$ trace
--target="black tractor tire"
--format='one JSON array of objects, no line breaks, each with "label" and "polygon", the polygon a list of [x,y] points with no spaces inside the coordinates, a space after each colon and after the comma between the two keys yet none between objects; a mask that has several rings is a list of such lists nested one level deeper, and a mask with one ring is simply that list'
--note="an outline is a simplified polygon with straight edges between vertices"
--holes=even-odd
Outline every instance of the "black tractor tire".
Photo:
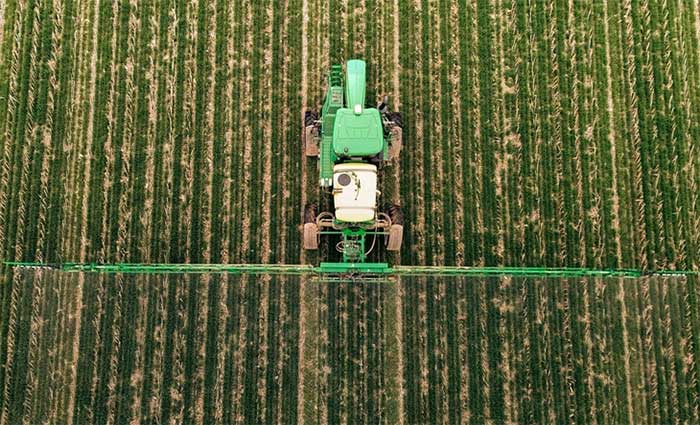
[{"label": "black tractor tire", "polygon": [[399,224],[392,224],[390,227],[388,232],[389,234],[386,238],[385,242],[387,251],[392,251],[396,252],[401,250],[402,241],[403,237],[403,226]]},{"label": "black tractor tire", "polygon": [[385,213],[390,217],[392,225],[394,224],[399,225],[404,225],[404,218],[402,210],[400,206],[396,204],[388,204],[384,209]]},{"label": "black tractor tire", "polygon": [[318,114],[314,111],[310,110],[306,110],[304,116],[304,126],[306,127],[314,124],[318,119]]},{"label": "black tractor tire", "polygon": [[303,229],[303,245],[305,250],[317,250],[319,245],[319,231],[318,226],[314,223],[305,223]]},{"label": "black tractor tire", "polygon": [[314,203],[307,203],[304,209],[303,219],[303,223],[305,224],[310,223],[316,223],[317,211],[318,209],[316,204]]},{"label": "black tractor tire", "polygon": [[388,114],[389,118],[394,124],[403,129],[403,122],[401,113],[397,112],[392,112]]},{"label": "black tractor tire", "polygon": [[313,203],[307,203],[304,209],[303,216],[303,241],[304,249],[309,250],[314,250],[318,249],[319,229],[316,223],[317,211],[317,205]]},{"label": "black tractor tire", "polygon": [[380,152],[373,156],[368,158],[369,163],[374,165],[379,169],[383,168],[382,167],[384,162],[384,158],[383,151],[380,151]]}]

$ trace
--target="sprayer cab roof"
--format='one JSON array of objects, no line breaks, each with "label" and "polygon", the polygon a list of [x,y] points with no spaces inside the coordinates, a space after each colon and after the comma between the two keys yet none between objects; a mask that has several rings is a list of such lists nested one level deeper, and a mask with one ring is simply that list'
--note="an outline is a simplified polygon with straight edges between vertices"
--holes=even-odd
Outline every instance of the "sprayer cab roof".
[{"label": "sprayer cab roof", "polygon": [[365,109],[357,104],[354,109],[346,108],[342,108],[337,111],[334,125],[333,138],[333,147],[335,154],[339,157],[366,157],[376,155],[383,149],[384,143],[383,127],[379,111],[374,108]]}]

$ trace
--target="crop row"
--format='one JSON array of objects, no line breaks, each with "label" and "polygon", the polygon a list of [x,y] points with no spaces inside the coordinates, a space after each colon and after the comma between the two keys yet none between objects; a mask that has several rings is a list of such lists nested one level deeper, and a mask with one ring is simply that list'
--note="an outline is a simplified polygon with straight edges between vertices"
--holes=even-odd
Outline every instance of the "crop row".
[{"label": "crop row", "polygon": [[[8,0],[2,3],[0,49],[0,260],[179,262],[312,262],[336,256],[331,241],[318,254],[301,252],[298,226],[301,206],[309,200],[329,209],[330,201],[316,186],[316,161],[302,158],[299,136],[301,110],[319,106],[329,64],[360,56],[369,64],[368,102],[388,93],[406,123],[401,161],[381,171],[382,200],[402,203],[406,216],[404,250],[388,260],[412,264],[625,267],[698,269],[700,258],[700,163],[696,141],[700,136],[700,11],[691,2],[546,2],[434,0],[344,2],[339,0],[116,2],[100,0]],[[65,413],[79,422],[136,417],[200,421],[296,418],[302,422],[380,418],[387,423],[489,418],[542,422],[611,417],[632,423],[681,417],[698,422],[696,282],[529,282],[512,281],[450,282],[421,280],[371,284],[260,281],[226,284],[213,277],[154,280],[139,286],[127,280],[13,276],[2,287],[0,351],[1,424]]]},{"label": "crop row", "polygon": [[675,420],[692,423],[698,420],[700,387],[697,375],[698,349],[697,278],[646,278],[634,281],[619,279],[455,279],[401,278],[401,284],[407,293],[403,311],[405,419],[407,423],[459,421],[469,422],[542,423],[592,422],[605,423],[667,423]]},{"label": "crop row", "polygon": [[6,359],[4,363],[0,423],[53,421],[63,423],[81,423],[128,422],[134,420],[161,422],[247,423],[267,419],[278,422],[287,417],[296,418],[298,367],[298,278],[238,277],[195,275],[146,276],[112,275],[106,276],[18,271],[14,275]]},{"label": "crop row", "polygon": [[298,262],[300,256],[297,224],[302,200],[329,206],[315,185],[315,161],[301,159],[298,122],[302,108],[316,108],[324,88],[323,74],[329,63],[362,56],[370,63],[369,102],[386,92],[404,115],[406,144],[399,164],[386,169],[381,182],[385,199],[401,202],[407,213],[406,263],[482,264],[664,268],[697,268],[699,240],[697,189],[700,175],[694,142],[699,134],[698,37],[695,6],[691,4],[622,1],[594,4],[441,1],[385,2],[364,1],[358,9],[342,10],[344,3],[291,0],[276,8],[265,2],[98,3],[94,0],[52,1],[14,0],[6,2],[1,61],[2,85],[0,179],[0,241],[3,259],[81,260]]},{"label": "crop row", "polygon": [[[649,277],[640,279],[408,278],[387,282],[319,282],[296,277],[200,275],[98,275],[19,270],[11,274],[13,281],[0,402],[0,423],[51,421],[78,423],[139,420],[163,422],[225,423],[259,421],[422,423],[486,421],[524,423],[593,422],[638,423],[697,422],[700,418],[700,382],[697,375],[700,356],[699,282],[696,277]],[[308,285],[304,302],[299,300],[299,285]]]}]

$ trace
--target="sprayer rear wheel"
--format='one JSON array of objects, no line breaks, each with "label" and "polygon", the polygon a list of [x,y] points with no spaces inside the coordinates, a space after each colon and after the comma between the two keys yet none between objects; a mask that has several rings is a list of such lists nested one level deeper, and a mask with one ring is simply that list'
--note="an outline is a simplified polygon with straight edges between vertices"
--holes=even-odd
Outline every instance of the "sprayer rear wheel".
[{"label": "sprayer rear wheel", "polygon": [[316,224],[317,208],[316,204],[312,203],[307,203],[303,212],[303,239],[304,249],[309,250],[314,250],[318,249],[319,241],[319,232],[317,224]]},{"label": "sprayer rear wheel", "polygon": [[314,223],[305,223],[304,226],[304,235],[303,239],[304,245],[304,249],[309,250],[314,250],[318,249],[318,238],[319,234],[317,225]]},{"label": "sprayer rear wheel", "polygon": [[386,239],[386,247],[387,251],[400,251],[402,242],[403,232],[403,226],[399,224],[392,224],[389,229],[389,234]]},{"label": "sprayer rear wheel", "polygon": [[391,220],[391,225],[388,230],[389,235],[385,237],[385,242],[387,251],[400,251],[403,237],[403,214],[400,206],[396,204],[391,204],[383,208]]}]

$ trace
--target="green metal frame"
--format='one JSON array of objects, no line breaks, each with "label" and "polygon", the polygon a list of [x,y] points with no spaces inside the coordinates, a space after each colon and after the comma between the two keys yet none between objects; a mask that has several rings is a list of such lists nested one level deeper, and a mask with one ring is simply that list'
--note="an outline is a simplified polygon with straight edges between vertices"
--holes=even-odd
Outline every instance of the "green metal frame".
[{"label": "green metal frame", "polygon": [[[340,230],[326,230],[318,232],[321,235],[341,235],[343,244],[347,245],[357,244],[358,246],[354,252],[349,252],[343,251],[343,263],[352,264],[357,262],[360,263],[364,263],[366,259],[365,244],[365,237],[373,235],[375,236],[384,236],[389,234],[387,232],[376,230],[369,230],[359,227],[347,227]],[[337,222],[339,226],[344,223]]]},{"label": "green metal frame", "polygon": [[343,75],[341,65],[332,65],[331,70],[328,75],[328,89],[321,113],[321,137],[319,149],[319,183],[322,188],[332,187],[333,181],[333,166],[337,158],[333,150],[333,130],[337,110],[343,107],[344,100]]},{"label": "green metal frame", "polygon": [[345,277],[354,276],[363,280],[375,277],[404,276],[451,276],[474,277],[502,276],[521,277],[551,277],[564,278],[587,277],[604,277],[638,278],[645,276],[700,276],[700,271],[685,271],[663,270],[647,271],[634,269],[549,268],[507,267],[464,267],[442,266],[390,266],[386,263],[342,263],[322,262],[320,266],[271,264],[154,264],[132,263],[103,264],[93,263],[68,263],[54,264],[31,262],[13,262],[4,262],[4,266],[60,270],[68,272],[127,273],[160,274],[169,273],[218,273],[241,274],[276,274],[299,275],[308,274],[312,275]]}]

